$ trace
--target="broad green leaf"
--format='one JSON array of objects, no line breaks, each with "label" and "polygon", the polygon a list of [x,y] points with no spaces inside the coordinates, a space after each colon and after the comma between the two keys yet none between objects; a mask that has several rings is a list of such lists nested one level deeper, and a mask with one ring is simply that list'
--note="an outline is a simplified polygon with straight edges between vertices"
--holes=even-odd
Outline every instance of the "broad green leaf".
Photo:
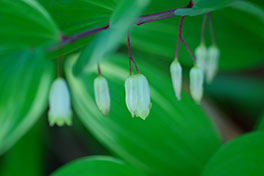
[{"label": "broad green leaf", "polygon": [[[100,27],[106,26],[108,23],[112,13],[116,7],[119,0],[95,0],[97,1],[91,0],[39,0],[42,5],[44,6],[54,19],[58,25],[63,35],[68,37],[79,33],[85,31]],[[60,50],[56,50],[51,53],[53,57],[57,57],[62,53],[65,55],[71,52],[84,47],[97,35],[91,35],[69,44],[65,46]]]},{"label": "broad green leaf", "polygon": [[44,6],[54,19],[58,25],[64,35],[71,35],[83,31],[97,27],[101,27],[107,24],[112,13],[115,8],[116,8],[117,0],[96,0],[98,1],[90,0],[39,0],[42,5]]},{"label": "broad green leaf", "polygon": [[104,156],[94,156],[92,157],[87,157],[76,160],[60,168],[54,172],[51,176],[72,176],[76,175],[81,176],[133,176],[144,176],[144,174],[143,174],[122,162],[122,161],[110,157]]},{"label": "broad green leaf", "polygon": [[83,71],[87,66],[87,65],[91,65],[102,59],[108,55],[111,52],[115,50],[120,42],[127,33],[129,29],[129,26],[133,24],[136,18],[148,4],[149,0],[138,0],[130,1],[122,0],[119,5],[114,12],[111,18],[110,23],[110,28],[104,31],[87,46],[81,54],[75,67],[75,71],[79,73]]},{"label": "broad green leaf", "polygon": [[210,160],[207,164],[202,175],[203,176],[264,176],[264,149],[263,151],[264,145],[264,132],[256,132],[254,133],[248,134],[233,140],[221,148]]},{"label": "broad green leaf", "polygon": [[56,25],[45,9],[34,0],[0,0],[0,36],[1,40],[0,44],[0,48],[29,48],[48,43],[52,41],[59,41],[59,33],[58,29]]},{"label": "broad green leaf", "polygon": [[237,0],[195,0],[194,2],[194,6],[192,8],[188,9],[179,9],[175,11],[175,15],[186,16],[193,16],[203,14],[226,7],[236,1]]},{"label": "broad green leaf", "polygon": [[42,124],[38,123],[29,131],[29,132],[18,141],[14,147],[10,150],[2,157],[3,159],[0,168],[0,175],[3,176],[17,176],[21,175],[30,176],[40,176],[44,175],[44,165],[43,161],[44,161],[43,135],[40,135],[44,133],[43,132]]},{"label": "broad green leaf", "polygon": [[[224,9],[213,13],[212,14],[213,23],[217,44],[220,50],[220,71],[233,71],[251,69],[263,63],[264,62],[263,57],[262,47],[264,44],[264,35],[263,26],[259,19],[251,16],[247,13],[229,8]],[[131,34],[131,42],[132,48],[145,53],[148,53],[150,58],[154,58],[168,60],[170,63],[174,57],[177,40],[179,22],[181,18],[177,17],[133,27]],[[183,24],[183,37],[190,47],[193,52],[200,43],[201,41],[201,32],[202,16],[197,16],[193,17],[186,17]],[[193,64],[190,56],[183,44],[181,42],[179,53],[179,59],[181,63],[189,67]],[[208,47],[211,43],[208,25],[206,31],[206,46]],[[163,0],[164,3],[169,3],[171,0]],[[155,6],[153,6],[154,9],[159,9]]]},{"label": "broad green leaf", "polygon": [[72,70],[76,57],[69,60],[66,64],[66,76],[68,80],[72,94],[74,108],[84,124],[96,137],[100,141],[107,147],[122,158],[128,163],[150,175],[178,175],[191,176],[198,175],[208,159],[219,147],[220,141],[212,125],[200,107],[195,104],[188,94],[183,93],[181,102],[176,100],[170,78],[152,66],[144,62],[138,62],[140,70],[148,79],[151,89],[151,96],[152,108],[149,117],[144,121],[139,118],[132,118],[125,104],[125,97],[124,84],[125,80],[128,76],[128,55],[115,55],[109,58],[109,62],[103,62],[101,65],[102,74],[107,78],[109,84],[111,101],[111,108],[109,117],[102,116],[95,103],[93,89],[93,81],[96,76],[96,68],[92,66],[88,73],[80,74],[80,77],[75,77]]},{"label": "broad green leaf", "polygon": [[235,1],[237,2],[233,3],[231,7],[235,9],[237,9],[252,15],[258,18],[264,23],[264,9],[258,6],[257,5],[250,2],[244,1]]},{"label": "broad green leaf", "polygon": [[257,124],[256,125],[256,130],[263,131],[264,131],[264,113],[260,118]]},{"label": "broad green leaf", "polygon": [[50,62],[41,50],[32,50],[30,51],[18,52],[0,59],[0,85],[1,89],[0,104],[0,155],[7,150],[19,140],[31,127],[37,120],[43,112],[47,105],[49,87],[54,76],[53,68]]}]

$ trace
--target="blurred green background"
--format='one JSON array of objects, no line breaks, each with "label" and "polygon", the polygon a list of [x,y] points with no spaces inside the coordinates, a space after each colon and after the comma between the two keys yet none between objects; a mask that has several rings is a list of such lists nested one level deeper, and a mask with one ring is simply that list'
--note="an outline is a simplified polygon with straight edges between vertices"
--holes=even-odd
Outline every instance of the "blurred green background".
[{"label": "blurred green background", "polygon": [[[180,17],[178,16],[141,25],[133,25],[137,16],[164,11],[184,6],[189,3],[189,0],[138,0],[132,1],[109,0],[0,0],[0,162],[0,176],[21,176],[54,175],[148,175],[152,176],[167,175],[194,176],[198,175],[209,176],[260,176],[264,175],[264,134],[261,132],[264,128],[264,2],[256,0],[244,1],[197,0],[194,6],[198,12],[211,11],[217,44],[221,54],[220,58],[219,73],[211,84],[205,84],[204,97],[201,105],[196,105],[190,96],[188,85],[189,70],[193,65],[192,60],[183,44],[180,45],[179,60],[183,67],[184,86],[181,101],[177,101],[173,91],[169,73],[169,66],[173,60],[176,46]],[[129,27],[131,32],[132,54],[138,65],[140,72],[146,76],[150,84],[152,107],[151,112],[146,121],[131,118],[125,104],[124,82],[129,73],[126,34]],[[74,114],[72,127],[49,127],[47,117],[49,88],[56,76],[57,56],[63,56],[63,74],[70,88]],[[96,69],[94,63],[101,59],[102,74],[108,79],[111,97],[110,117],[103,117],[96,106],[93,93],[93,81],[96,76]],[[193,52],[200,43],[203,14],[186,17],[183,26],[183,37]],[[105,26],[110,21],[112,25],[108,30],[86,37],[55,50],[49,50],[59,42],[61,34],[70,36],[89,29]],[[211,45],[208,25],[206,31],[206,47]],[[89,158],[79,158],[96,155],[108,155]],[[76,159],[81,159],[62,167],[62,166]],[[77,69],[78,74],[74,74]]]}]

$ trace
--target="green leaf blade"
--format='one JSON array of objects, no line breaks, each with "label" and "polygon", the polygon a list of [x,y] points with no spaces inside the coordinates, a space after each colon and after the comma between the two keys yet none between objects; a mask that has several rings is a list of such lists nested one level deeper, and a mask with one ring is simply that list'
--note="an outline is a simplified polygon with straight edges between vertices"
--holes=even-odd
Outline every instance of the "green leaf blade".
[{"label": "green leaf blade", "polygon": [[143,176],[145,175],[141,173],[123,163],[123,162],[113,158],[105,156],[94,156],[92,157],[88,157],[79,159],[72,162],[60,168],[51,175],[52,176],[71,176],[75,175],[82,176],[88,176],[86,175],[93,176]]},{"label": "green leaf blade", "polygon": [[264,136],[264,132],[257,132],[248,134],[233,140],[221,148],[211,159],[207,164],[202,175],[205,176],[224,176],[222,175],[229,176],[262,176],[264,173],[264,152],[263,150],[264,146],[264,142],[263,140]]},{"label": "green leaf blade", "polygon": [[18,52],[0,59],[0,72],[1,78],[0,85],[1,89],[0,106],[0,154],[1,154],[10,148],[21,136],[27,132],[29,128],[33,125],[47,106],[49,87],[54,76],[53,66],[41,50],[34,50],[32,51]]},{"label": "green leaf blade", "polygon": [[11,1],[7,0],[0,0],[0,27],[1,25],[0,32],[0,36],[1,40],[0,44],[0,48],[5,48],[7,47],[12,49],[16,49],[33,47],[49,43],[50,42],[59,41],[60,39],[59,31],[56,25],[52,19],[43,7],[39,5],[37,1],[31,0]]}]

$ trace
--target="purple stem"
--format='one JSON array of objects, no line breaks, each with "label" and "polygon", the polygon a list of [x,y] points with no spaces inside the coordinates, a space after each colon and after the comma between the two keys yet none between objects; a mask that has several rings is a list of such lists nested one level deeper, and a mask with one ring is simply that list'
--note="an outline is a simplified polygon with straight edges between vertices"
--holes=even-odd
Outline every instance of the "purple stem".
[{"label": "purple stem", "polygon": [[202,24],[201,35],[201,41],[203,44],[204,41],[205,36],[204,38],[205,31],[205,28],[208,16],[208,14],[204,15],[204,16]]},{"label": "purple stem", "polygon": [[182,34],[182,27],[184,19],[184,16],[183,16],[180,21],[179,30],[179,32],[177,42],[176,51],[175,55],[175,59],[178,59],[178,52],[181,38]]},{"label": "purple stem", "polygon": [[101,76],[101,72],[100,63],[98,61],[97,66],[98,72],[98,76]]},{"label": "purple stem", "polygon": [[53,51],[64,46],[65,45],[69,43],[71,43],[75,42],[75,41],[90,35],[97,33],[101,31],[109,28],[109,24],[107,25],[106,26],[93,29],[88,30],[74,35],[72,36],[66,37],[68,36],[61,35],[61,40],[62,38],[61,42],[54,46],[55,47],[49,48],[49,51]]},{"label": "purple stem", "polygon": [[141,21],[138,22],[137,25],[141,25],[149,22],[156,21],[160,20],[165,19],[176,16],[174,13],[172,14],[167,14],[167,16],[160,16],[155,18],[151,18],[147,20]]},{"label": "purple stem", "polygon": [[194,64],[195,66],[196,64],[196,59],[189,47],[182,37],[181,35],[181,39],[187,49],[193,60]]},{"label": "purple stem", "polygon": [[129,31],[128,33],[128,48],[129,58],[130,76],[132,75],[131,63],[131,59],[132,60],[135,66],[137,72],[139,75],[139,71],[136,63],[132,57],[131,51],[131,47],[130,38]]},{"label": "purple stem", "polygon": [[211,36],[212,44],[215,45],[216,45],[216,42],[213,28],[212,18],[210,13],[208,13],[209,19],[210,32]]},{"label": "purple stem", "polygon": [[[48,49],[48,51],[53,51],[64,46],[65,45],[69,43],[72,43],[87,36],[100,32],[100,31],[108,29],[111,26],[108,24],[106,26],[88,30],[68,37],[61,34],[61,42],[54,46]],[[174,9],[157,13],[146,15],[141,16],[137,19],[135,24],[140,25],[150,22],[164,19],[176,16],[174,13],[175,10],[180,9],[178,8],[177,8],[175,9]],[[193,0],[190,0],[190,3],[186,6],[182,7],[179,8],[190,8],[194,5]]]}]

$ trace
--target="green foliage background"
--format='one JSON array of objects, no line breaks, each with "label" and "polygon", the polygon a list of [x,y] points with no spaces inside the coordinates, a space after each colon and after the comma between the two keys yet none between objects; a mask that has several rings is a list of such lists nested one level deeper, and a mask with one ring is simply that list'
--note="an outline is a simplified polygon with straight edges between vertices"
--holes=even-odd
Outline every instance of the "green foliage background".
[{"label": "green foliage background", "polygon": [[[5,176],[14,175],[85,175],[95,176],[106,175],[170,176],[174,175],[189,176],[232,176],[264,176],[264,121],[261,117],[264,105],[263,53],[264,39],[264,3],[256,0],[249,1],[221,0],[196,0],[193,9],[179,9],[175,11],[176,17],[140,25],[134,25],[136,18],[141,15],[154,13],[184,6],[190,2],[186,0],[136,0],[132,1],[120,0],[0,0],[0,156],[0,174]],[[195,105],[188,92],[188,72],[193,63],[184,46],[180,46],[179,59],[184,67],[184,89],[181,102],[176,100],[169,76],[169,65],[173,59],[177,38],[180,16],[187,15],[183,27],[183,37],[193,51],[200,43],[200,31],[203,15],[208,12],[212,12],[213,22],[218,46],[221,52],[219,74],[211,85],[205,85],[205,98],[202,106]],[[145,75],[150,83],[152,107],[151,112],[146,121],[136,118],[131,118],[125,104],[124,82],[128,75],[128,60],[126,38],[128,29],[130,29],[133,54],[141,73]],[[64,57],[63,70],[71,92],[73,109],[75,113],[72,127],[67,127],[51,129],[47,124],[48,93],[55,76],[57,59],[60,55]],[[93,81],[96,76],[95,63],[100,60],[103,74],[109,82],[111,98],[111,111],[109,117],[103,117],[96,106],[93,93]],[[229,123],[224,126],[219,125],[219,119],[225,121],[220,114],[227,114],[235,117],[238,127],[240,123],[250,133],[238,137],[225,144],[226,140],[221,132],[227,130]],[[110,22],[110,28],[99,33],[65,45],[60,49],[51,49],[61,41],[61,35],[70,36],[89,29],[105,26]],[[76,147],[72,147],[75,140],[68,139],[66,134],[81,136],[83,144],[92,155],[105,154],[109,156],[93,156],[78,158],[84,154],[68,158],[70,152],[77,152]],[[71,141],[66,145],[57,144],[61,139],[56,137],[56,133],[63,133],[59,137]],[[55,166],[51,162],[55,158],[67,158]],[[206,34],[206,46],[210,45],[210,36]],[[210,113],[217,107],[221,113]],[[49,159],[50,152],[54,152],[55,157]],[[74,158],[77,160],[59,167]],[[206,106],[212,102],[212,106]],[[253,126],[257,129],[255,133]]]}]

